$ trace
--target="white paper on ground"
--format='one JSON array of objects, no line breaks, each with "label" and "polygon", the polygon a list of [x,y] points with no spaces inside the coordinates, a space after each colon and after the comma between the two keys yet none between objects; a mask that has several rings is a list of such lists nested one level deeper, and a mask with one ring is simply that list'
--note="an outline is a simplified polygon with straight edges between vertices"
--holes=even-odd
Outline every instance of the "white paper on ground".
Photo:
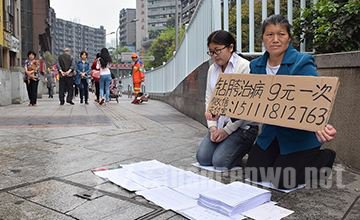
[{"label": "white paper on ground", "polygon": [[226,169],[216,169],[212,166],[202,166],[197,162],[195,163],[194,163],[191,165],[205,170],[207,170],[213,172],[219,172],[217,173],[226,172],[233,171],[242,169],[242,167],[234,167],[231,169],[230,170]]},{"label": "white paper on ground", "polygon": [[[120,169],[115,169],[107,171],[100,171],[95,173],[96,175],[100,175],[107,178],[107,179],[115,184],[120,186],[130,191],[134,191],[147,189],[146,184],[147,182],[141,184],[140,185],[141,181],[137,179],[135,175],[130,171],[122,168],[118,168]],[[136,181],[133,180],[138,180]]]},{"label": "white paper on ground", "polygon": [[[140,195],[166,209],[171,209],[175,211],[180,212],[185,216],[192,219],[222,219],[242,219],[245,217],[240,215],[236,216],[226,216],[220,213],[198,205],[196,200],[200,193],[220,188],[226,185],[191,172],[182,170],[172,166],[167,165],[155,160],[126,165],[123,165],[124,168],[101,171],[94,171],[94,174],[102,178],[109,179],[110,181],[131,191],[137,191],[136,194]],[[254,219],[270,219],[272,220],[279,219],[293,213],[293,211],[272,205],[274,203],[270,202],[246,212],[252,219],[256,214],[259,216]],[[271,214],[271,218],[267,218],[266,214],[270,211],[275,214]],[[270,184],[262,183],[266,187],[272,186]],[[172,189],[164,186],[177,187]],[[218,169],[213,172],[221,172]],[[261,183],[254,182],[260,185]],[[221,197],[223,195],[217,194]]]},{"label": "white paper on ground", "polygon": [[279,189],[274,186],[273,185],[271,182],[261,182],[251,181],[250,179],[246,179],[244,180],[250,183],[254,183],[254,184],[269,188],[282,192],[287,193],[293,192],[293,191],[304,188],[307,185],[305,184],[299,185],[298,187],[291,189],[286,190],[284,189]]},{"label": "white paper on ground", "polygon": [[158,188],[157,188],[146,190],[136,192],[137,195],[140,195],[160,206],[165,209],[170,209],[176,211],[187,209],[193,207],[197,205],[197,200],[193,199],[182,194],[167,187],[160,187]]},{"label": "white paper on ground", "polygon": [[110,170],[94,171],[93,173],[98,176],[105,179],[108,179],[108,177],[113,175],[113,173],[116,173],[118,169],[110,169]]},{"label": "white paper on ground", "polygon": [[229,206],[234,207],[255,197],[264,194],[271,194],[271,192],[267,190],[263,189],[240,182],[233,182],[230,184],[226,185],[223,187],[218,189],[212,190],[202,194],[202,196],[206,196],[207,197],[205,198],[214,199],[228,205]]},{"label": "white paper on ground", "polygon": [[239,220],[247,218],[241,215],[232,216],[230,217],[217,212],[210,209],[205,208],[201,206],[197,205],[197,206],[187,209],[179,211],[180,214],[190,219],[195,220]]},{"label": "white paper on ground", "polygon": [[97,175],[103,178],[105,178],[117,185],[118,185],[130,191],[134,191],[148,189],[154,188],[160,186],[160,184],[156,183],[141,176],[139,176],[132,172],[132,168],[118,168],[120,169],[116,169],[104,171],[100,171],[94,172],[96,176]]},{"label": "white paper on ground", "polygon": [[279,220],[293,213],[294,211],[283,208],[278,206],[273,203],[269,202],[259,206],[255,208],[242,213],[244,215],[251,218],[258,220]]},{"label": "white paper on ground", "polygon": [[126,189],[129,191],[133,191],[146,190],[147,188],[131,180],[121,176],[114,176],[109,178],[109,181],[113,182],[113,183]]},{"label": "white paper on ground", "polygon": [[169,166],[156,160],[148,160],[150,161],[145,161],[129,164],[120,165],[122,166],[122,167],[127,169],[131,169],[132,171],[141,170],[145,168],[147,169],[151,169],[160,167],[164,167]]},{"label": "white paper on ground", "polygon": [[163,167],[151,169],[133,171],[136,174],[152,181],[159,184],[159,185],[168,187],[173,188],[202,181],[207,180],[208,180],[208,178],[191,172],[189,171],[185,171],[175,167],[171,166],[166,166],[168,167]]},{"label": "white paper on ground", "polygon": [[194,199],[198,199],[199,198],[199,194],[210,190],[214,190],[225,186],[225,184],[219,182],[214,180],[209,179],[207,180],[181,186],[172,189],[179,192]]},{"label": "white paper on ground", "polygon": [[159,167],[164,167],[169,166],[156,160],[151,160],[149,161],[144,161],[130,164],[122,165],[121,164],[122,168],[113,169],[105,170],[101,170],[97,171],[96,168],[93,172],[94,174],[102,178],[107,179],[108,179],[108,175],[109,176],[117,175],[113,173],[115,173],[119,172],[120,169],[122,173],[124,170],[131,171],[142,170],[147,169],[151,169]]},{"label": "white paper on ground", "polygon": [[231,216],[235,214],[239,214],[243,212],[251,209],[257,207],[257,206],[270,201],[271,197],[271,192],[267,190],[263,189],[240,182],[233,182],[218,189],[205,192],[200,195],[198,202],[198,204],[222,213],[226,215]]}]

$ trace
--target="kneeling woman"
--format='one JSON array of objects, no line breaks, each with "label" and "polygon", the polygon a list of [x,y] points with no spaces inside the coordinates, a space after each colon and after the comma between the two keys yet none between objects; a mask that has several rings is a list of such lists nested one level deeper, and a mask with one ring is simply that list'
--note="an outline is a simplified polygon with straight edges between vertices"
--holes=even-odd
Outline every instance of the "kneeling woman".
[{"label": "kneeling woman", "polygon": [[[328,149],[320,149],[322,143],[331,140],[335,138],[336,130],[331,125],[327,125],[323,130],[316,132],[312,132],[271,125],[263,125],[262,130],[259,135],[254,146],[250,149],[247,165],[248,176],[253,180],[258,181],[270,181],[275,186],[279,188],[292,188],[298,185],[306,182],[305,177],[307,171],[316,169],[318,172],[323,168],[328,168],[330,172],[335,158],[335,152]],[[256,74],[287,75],[310,75],[314,76],[318,75],[313,57],[306,54],[300,53],[290,45],[291,38],[290,25],[287,19],[280,15],[273,15],[263,21],[262,30],[262,39],[266,52],[261,56],[251,61],[250,66],[250,72]]]},{"label": "kneeling woman", "polygon": [[[196,157],[200,165],[207,166],[213,166],[218,169],[229,169],[239,164],[243,156],[247,154],[253,144],[258,132],[258,125],[247,121],[239,120],[232,122],[229,118],[221,116],[217,117],[212,116],[209,112],[205,112],[205,116],[207,120],[209,131],[199,146]],[[207,82],[206,95],[205,99],[206,109],[210,101],[211,96],[214,90],[217,79],[220,73],[249,73],[249,61],[236,54],[236,42],[234,37],[228,32],[220,30],[210,34],[207,40],[208,54],[212,59],[214,63],[210,67],[208,71]]]}]

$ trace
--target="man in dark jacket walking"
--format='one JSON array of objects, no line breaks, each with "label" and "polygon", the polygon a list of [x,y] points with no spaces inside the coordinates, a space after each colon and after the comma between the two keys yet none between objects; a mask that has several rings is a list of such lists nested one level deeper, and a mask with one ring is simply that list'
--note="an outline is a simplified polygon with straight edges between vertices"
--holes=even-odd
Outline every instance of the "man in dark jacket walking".
[{"label": "man in dark jacket walking", "polygon": [[59,95],[60,105],[64,105],[65,101],[65,92],[67,92],[66,102],[72,105],[74,105],[73,100],[72,102],[73,96],[73,91],[74,73],[73,60],[70,54],[71,52],[70,48],[66,48],[65,47],[63,55],[62,53],[58,58],[59,68],[59,77],[60,75],[59,82]]}]

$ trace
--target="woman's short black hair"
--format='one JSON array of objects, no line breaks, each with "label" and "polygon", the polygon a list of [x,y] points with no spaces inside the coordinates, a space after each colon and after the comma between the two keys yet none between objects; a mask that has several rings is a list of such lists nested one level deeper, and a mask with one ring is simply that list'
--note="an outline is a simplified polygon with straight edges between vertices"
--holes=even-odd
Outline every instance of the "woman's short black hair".
[{"label": "woman's short black hair", "polygon": [[81,51],[80,53],[80,57],[84,54],[86,54],[86,57],[88,57],[88,53],[85,51]]},{"label": "woman's short black hair", "polygon": [[31,54],[35,55],[33,56],[36,57],[36,53],[34,51],[30,50],[31,51],[28,51],[27,56],[28,58]]},{"label": "woman's short black hair", "polygon": [[285,27],[287,31],[290,38],[292,38],[291,29],[292,27],[288,20],[288,19],[283,16],[279,14],[274,14],[265,19],[262,24],[262,36],[264,35],[266,27],[271,24],[274,25],[280,25]]},{"label": "woman's short black hair", "polygon": [[224,45],[228,47],[232,44],[233,44],[233,51],[231,52],[236,52],[237,50],[236,46],[236,41],[233,35],[229,32],[222,30],[218,30],[213,32],[208,36],[207,41],[207,46],[209,46],[211,42],[212,43],[222,45]]}]

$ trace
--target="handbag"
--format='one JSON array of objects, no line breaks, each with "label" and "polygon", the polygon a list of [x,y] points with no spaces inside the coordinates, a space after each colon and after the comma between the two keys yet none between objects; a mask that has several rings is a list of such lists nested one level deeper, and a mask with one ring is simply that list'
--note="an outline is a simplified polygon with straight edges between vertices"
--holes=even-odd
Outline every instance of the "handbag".
[{"label": "handbag", "polygon": [[91,77],[95,80],[99,80],[100,78],[100,71],[95,69],[91,70]]}]

